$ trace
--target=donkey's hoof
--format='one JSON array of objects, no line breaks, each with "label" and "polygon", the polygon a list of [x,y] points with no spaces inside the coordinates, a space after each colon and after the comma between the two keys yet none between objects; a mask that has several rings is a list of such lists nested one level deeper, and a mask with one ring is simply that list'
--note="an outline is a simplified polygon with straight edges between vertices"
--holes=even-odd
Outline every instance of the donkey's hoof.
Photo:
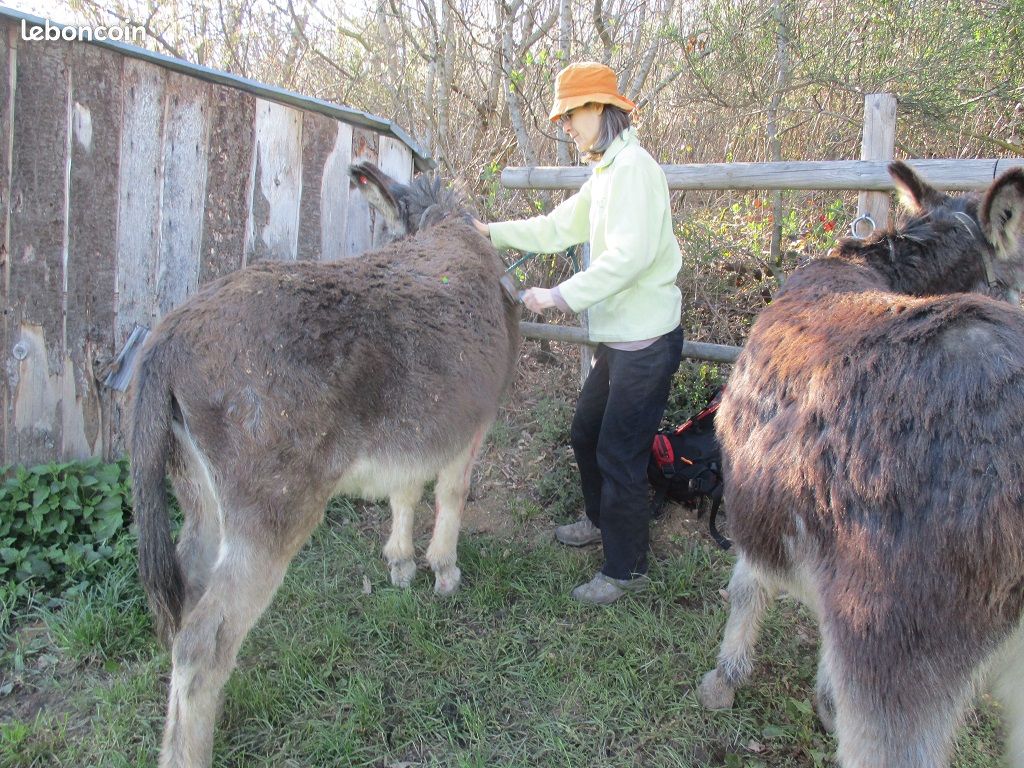
[{"label": "donkey's hoof", "polygon": [[705,674],[698,688],[698,699],[701,705],[708,709],[727,709],[733,706],[735,694],[734,690],[725,680],[718,670],[714,669]]},{"label": "donkey's hoof", "polygon": [[403,560],[391,563],[390,573],[391,583],[395,586],[403,588],[410,587],[415,577],[417,568],[414,560]]},{"label": "donkey's hoof", "polygon": [[451,566],[440,570],[435,573],[435,583],[434,590],[437,595],[444,597],[452,595],[458,591],[461,581],[461,570],[456,566]]}]

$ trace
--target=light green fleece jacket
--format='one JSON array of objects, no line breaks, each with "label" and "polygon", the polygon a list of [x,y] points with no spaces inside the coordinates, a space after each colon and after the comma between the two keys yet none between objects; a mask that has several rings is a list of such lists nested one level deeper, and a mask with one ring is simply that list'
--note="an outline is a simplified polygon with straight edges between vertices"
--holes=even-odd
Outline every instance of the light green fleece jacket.
[{"label": "light green fleece jacket", "polygon": [[488,226],[494,246],[538,253],[552,253],[589,240],[591,248],[591,265],[557,286],[562,297],[574,313],[589,309],[589,336],[599,342],[628,342],[656,338],[679,326],[681,314],[681,294],[675,282],[682,262],[679,247],[673,232],[668,187],[663,170],[637,140],[634,129],[630,129],[614,140],[578,193],[564,201],[549,214],[519,221],[493,223]]}]

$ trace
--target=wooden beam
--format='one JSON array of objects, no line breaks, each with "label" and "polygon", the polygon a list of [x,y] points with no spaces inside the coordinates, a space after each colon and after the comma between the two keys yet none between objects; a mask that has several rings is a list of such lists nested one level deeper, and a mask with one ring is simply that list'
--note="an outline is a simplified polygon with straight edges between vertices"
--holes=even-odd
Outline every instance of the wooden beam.
[{"label": "wooden beam", "polygon": [[325,223],[329,231],[333,201],[327,202],[324,198],[325,188],[331,191],[334,166],[331,162],[336,144],[338,122],[314,113],[303,113],[301,137],[302,147],[302,163],[298,234],[298,259],[320,260],[329,244],[325,242]]},{"label": "wooden beam", "polygon": [[[204,202],[199,283],[203,284],[236,270],[242,265],[246,239],[246,227],[250,206],[249,180],[254,167],[256,99],[250,94],[221,86],[212,86],[209,105],[208,164],[206,170],[206,197]],[[118,344],[123,344],[126,338],[120,338]]]},{"label": "wooden beam", "polygon": [[[11,198],[10,193],[12,162],[10,149],[13,145],[15,93],[18,37],[14,27],[10,26],[5,30],[0,24],[0,140],[5,151],[0,153],[0,250],[5,256],[0,267],[0,300],[4,309],[0,323],[0,350],[10,350],[18,338],[11,316],[9,295],[11,254]],[[13,411],[12,400],[16,383],[11,375],[0,376],[0,461],[6,464],[10,461],[10,444],[13,433]],[[12,365],[7,353],[0,353],[0,359],[7,365]]]},{"label": "wooden beam", "polygon": [[8,391],[8,451],[2,459],[4,464],[32,464],[61,456],[65,373],[66,262],[68,250],[68,166],[71,143],[72,106],[68,58],[70,47],[18,41],[14,83],[13,148],[11,155],[9,238],[9,287],[5,312],[9,314],[3,361]]},{"label": "wooden beam", "polygon": [[[890,191],[894,189],[885,161],[848,160],[844,161],[788,161],[784,162],[663,165],[670,189],[677,190],[763,189],[848,190]],[[933,185],[943,190],[978,190],[986,188],[996,176],[1012,167],[1024,166],[1024,158],[967,160],[933,159],[906,161]],[[591,174],[588,167],[507,167],[501,173],[502,186],[515,189],[578,189]]]},{"label": "wooden beam", "polygon": [[[890,161],[894,155],[897,100],[893,94],[866,94],[865,101],[861,159],[868,161]],[[890,200],[887,192],[861,190],[858,197],[858,217],[868,217],[879,230],[887,225]]]},{"label": "wooden beam", "polygon": [[118,185],[121,142],[123,57],[93,46],[72,46],[70,54],[72,115],[69,197],[68,201],[67,308],[65,319],[66,354],[64,363],[62,447],[59,458],[66,460],[99,455],[111,461],[120,455],[112,449],[114,404],[112,392],[97,385],[98,362],[114,358],[117,273],[110,240],[117,227],[119,192]]},{"label": "wooden beam", "polygon": [[169,313],[195,291],[199,281],[208,166],[211,109],[209,85],[176,73],[169,73],[167,78],[164,96],[164,123],[161,154],[160,227],[159,254],[156,294],[158,310],[161,317]]},{"label": "wooden beam", "polygon": [[124,59],[121,86],[122,101],[121,138],[118,171],[118,222],[115,251],[117,284],[115,330],[115,348],[121,345],[128,339],[136,324],[152,328],[157,319],[156,286],[160,247],[160,195],[163,181],[161,169],[163,149],[166,73],[157,66],[132,59]]},{"label": "wooden beam", "polygon": [[[566,342],[590,346],[595,346],[599,343],[588,338],[586,330],[577,326],[563,326],[520,321],[520,329],[523,337],[533,339]],[[735,362],[741,348],[732,346],[700,342],[684,341],[682,355],[686,357],[716,362],[729,363]]]},{"label": "wooden beam", "polygon": [[245,259],[246,264],[265,258],[288,261],[296,260],[298,252],[298,235],[302,174],[302,111],[272,101],[257,100],[255,110],[255,165],[253,174],[252,203],[249,213]]}]

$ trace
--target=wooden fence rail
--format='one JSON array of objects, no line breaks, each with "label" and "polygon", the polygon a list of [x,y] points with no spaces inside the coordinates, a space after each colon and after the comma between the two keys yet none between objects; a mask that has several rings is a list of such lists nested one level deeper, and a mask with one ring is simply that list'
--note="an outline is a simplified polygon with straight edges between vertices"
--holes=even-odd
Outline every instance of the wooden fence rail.
[{"label": "wooden fence rail", "polygon": [[[888,199],[877,200],[862,193],[890,192],[895,188],[887,170],[889,160],[852,160],[848,161],[812,161],[663,165],[670,190],[857,190],[862,192],[858,207],[859,213],[870,212],[875,222],[884,223]],[[986,188],[996,176],[1012,167],[1024,166],[1024,158],[995,158],[971,160],[934,159],[907,161],[937,188],[949,190],[978,190]],[[592,169],[584,167],[508,167],[502,171],[501,182],[504,187],[514,189],[577,190],[589,177]],[[585,328],[522,322],[521,329],[526,338],[562,341],[593,346]],[[740,351],[740,347],[696,342],[685,342],[683,357],[726,363],[734,362]],[[866,120],[864,147],[868,146],[868,120]],[[589,366],[585,365],[582,374],[584,379]],[[874,199],[874,204],[867,207],[867,202]],[[894,121],[894,113],[887,118]]]},{"label": "wooden fence rail", "polygon": [[[558,341],[590,346],[596,346],[598,342],[589,339],[585,328],[574,326],[568,326],[522,321],[519,326],[524,337],[533,339]],[[728,363],[735,362],[741,348],[733,346],[700,342],[684,341],[682,356],[715,362]]]},{"label": "wooden fence rail", "polygon": [[[887,171],[888,161],[810,161],[663,165],[670,190],[747,190],[751,189],[836,190],[859,190],[892,191],[894,187]],[[906,161],[936,187],[947,190],[978,190],[987,187],[996,176],[1011,167],[1024,166],[1024,158],[1002,158],[998,159],[959,160],[942,159],[914,160]],[[507,167],[501,173],[501,185],[513,189],[577,190],[589,177],[592,170],[586,167]]]}]

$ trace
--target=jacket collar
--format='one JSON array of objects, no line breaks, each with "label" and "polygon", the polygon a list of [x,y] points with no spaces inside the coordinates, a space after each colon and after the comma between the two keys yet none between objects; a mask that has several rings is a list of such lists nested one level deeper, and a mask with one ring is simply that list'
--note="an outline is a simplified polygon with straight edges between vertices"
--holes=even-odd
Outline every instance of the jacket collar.
[{"label": "jacket collar", "polygon": [[598,170],[608,166],[623,149],[630,144],[636,143],[637,141],[635,128],[630,127],[613,140],[611,144],[605,152],[601,160],[595,165],[594,170]]}]

